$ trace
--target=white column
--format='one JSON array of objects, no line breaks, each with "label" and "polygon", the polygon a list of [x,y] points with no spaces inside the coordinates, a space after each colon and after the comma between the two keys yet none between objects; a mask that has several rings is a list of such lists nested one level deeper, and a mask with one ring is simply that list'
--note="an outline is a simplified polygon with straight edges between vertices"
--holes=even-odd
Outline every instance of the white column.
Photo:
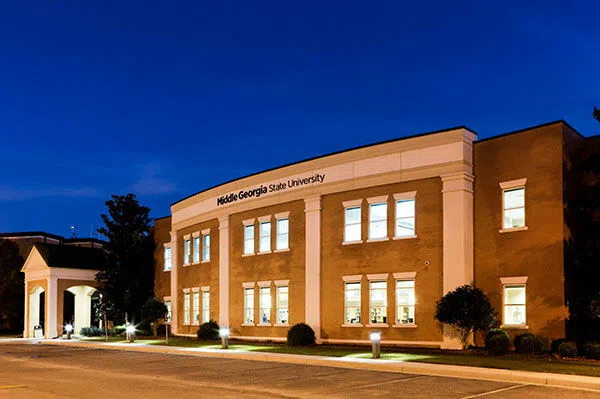
[{"label": "white column", "polygon": [[230,294],[229,285],[229,270],[230,236],[229,232],[230,226],[230,220],[229,215],[219,217],[219,324],[221,328],[228,328],[230,323],[229,314],[229,298]]},{"label": "white column", "polygon": [[[462,285],[473,283],[474,274],[473,215],[473,185],[474,177],[468,173],[463,172],[440,176],[443,184],[443,295]],[[461,349],[462,347],[454,328],[444,326],[442,349]]]},{"label": "white column", "polygon": [[54,338],[58,336],[57,317],[57,301],[58,297],[57,286],[57,277],[51,277],[47,279],[47,290],[45,296],[45,306],[46,310],[45,315],[47,321],[45,327],[44,335],[48,339]]},{"label": "white column", "polygon": [[170,274],[171,318],[171,333],[175,335],[178,333],[178,317],[177,313],[178,307],[178,260],[177,252],[178,244],[178,235],[176,231],[171,231],[171,262],[172,262]]},{"label": "white column", "polygon": [[23,338],[27,338],[31,327],[29,327],[29,313],[28,315],[29,309],[29,302],[28,283],[29,282],[25,281],[24,288],[24,323]]},{"label": "white column", "polygon": [[305,198],[305,248],[306,251],[305,280],[306,287],[305,292],[305,315],[306,323],[312,327],[316,335],[317,343],[321,343],[320,312],[321,268],[321,196],[314,196],[316,197]]}]

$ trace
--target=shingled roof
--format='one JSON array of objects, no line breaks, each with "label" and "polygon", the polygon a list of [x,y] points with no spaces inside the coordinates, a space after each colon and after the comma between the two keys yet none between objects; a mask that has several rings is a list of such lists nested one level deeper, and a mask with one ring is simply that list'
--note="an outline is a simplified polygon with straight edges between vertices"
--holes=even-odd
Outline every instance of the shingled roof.
[{"label": "shingled roof", "polygon": [[78,269],[97,270],[103,269],[105,262],[105,251],[99,248],[82,247],[70,245],[35,243],[34,246],[39,252],[48,266],[54,267]]}]

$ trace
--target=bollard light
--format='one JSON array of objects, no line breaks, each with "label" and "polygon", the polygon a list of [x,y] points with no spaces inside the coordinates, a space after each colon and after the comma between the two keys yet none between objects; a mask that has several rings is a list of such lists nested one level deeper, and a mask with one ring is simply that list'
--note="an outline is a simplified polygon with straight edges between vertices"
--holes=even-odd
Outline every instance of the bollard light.
[{"label": "bollard light", "polygon": [[129,323],[126,327],[126,330],[127,342],[134,342],[134,336],[136,329],[134,325],[130,324]]},{"label": "bollard light", "polygon": [[219,336],[221,337],[222,345],[222,349],[227,349],[228,347],[228,342],[230,331],[228,328],[221,328],[219,331]]},{"label": "bollard light", "polygon": [[372,343],[372,358],[377,360],[380,356],[380,346],[381,336],[380,332],[376,331],[371,333],[370,334],[370,339]]},{"label": "bollard light", "polygon": [[67,324],[66,326],[65,324],[65,329],[67,333],[67,338],[65,339],[71,339],[71,334],[73,330],[73,326],[71,324]]}]

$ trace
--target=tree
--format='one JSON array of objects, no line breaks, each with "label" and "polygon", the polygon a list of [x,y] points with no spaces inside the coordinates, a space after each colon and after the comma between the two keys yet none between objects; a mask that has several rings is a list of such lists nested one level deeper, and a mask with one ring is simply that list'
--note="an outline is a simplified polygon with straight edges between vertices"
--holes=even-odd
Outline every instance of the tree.
[{"label": "tree", "polygon": [[8,330],[13,331],[22,330],[23,324],[23,316],[24,302],[23,298],[24,288],[24,275],[20,271],[25,261],[19,253],[19,247],[13,242],[8,240],[0,239],[0,330]]},{"label": "tree", "polygon": [[108,214],[101,214],[105,227],[99,228],[98,232],[107,238],[107,257],[105,267],[96,276],[96,280],[102,283],[101,291],[103,307],[107,312],[108,318],[114,322],[119,323],[124,322],[126,312],[130,321],[139,320],[141,308],[148,297],[153,295],[154,262],[153,254],[154,248],[154,241],[152,235],[151,220],[149,216],[150,209],[139,204],[134,194],[128,194],[123,196],[114,195],[105,203],[108,209]]},{"label": "tree", "polygon": [[593,118],[600,122],[600,109],[598,107],[594,107],[593,114]]},{"label": "tree", "polygon": [[467,347],[470,335],[478,330],[486,331],[494,325],[496,321],[496,312],[492,306],[488,298],[481,289],[474,288],[470,285],[463,285],[448,293],[441,298],[436,304],[435,318],[440,322],[454,327],[458,332],[463,348]]},{"label": "tree", "polygon": [[142,307],[142,315],[145,321],[149,322],[152,328],[154,336],[158,336],[157,335],[158,324],[159,320],[164,319],[168,311],[167,307],[161,299],[154,297],[150,297]]}]

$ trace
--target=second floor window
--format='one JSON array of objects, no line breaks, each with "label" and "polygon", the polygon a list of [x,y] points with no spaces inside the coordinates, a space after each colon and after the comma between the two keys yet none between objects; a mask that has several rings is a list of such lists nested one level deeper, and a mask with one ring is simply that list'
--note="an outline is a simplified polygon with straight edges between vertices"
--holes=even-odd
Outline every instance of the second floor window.
[{"label": "second floor window", "polygon": [[361,208],[359,205],[358,207],[345,208],[345,217],[344,240],[345,242],[360,241],[361,239]]},{"label": "second floor window", "polygon": [[260,222],[260,231],[259,252],[269,252],[271,249],[271,222]]},{"label": "second floor window", "polygon": [[387,203],[378,203],[376,204],[370,204],[369,209],[369,239],[379,239],[387,237]]},{"label": "second floor window", "polygon": [[503,228],[506,229],[516,228],[525,226],[525,187],[520,187],[518,188],[503,190]]},{"label": "second floor window", "polygon": [[165,247],[164,252],[164,270],[171,270],[172,268],[172,252],[171,247]]},{"label": "second floor window", "polygon": [[400,200],[396,202],[396,227],[395,236],[400,237],[415,236],[415,199],[414,199]]},{"label": "second floor window", "polygon": [[250,224],[252,225],[248,225],[244,226],[244,254],[253,254],[254,252],[254,224]]},{"label": "second floor window", "polygon": [[185,265],[189,264],[190,262],[190,245],[191,243],[189,239],[186,239],[184,242],[184,256],[183,261]]},{"label": "second floor window", "polygon": [[276,223],[276,250],[289,249],[289,219],[278,219]]},{"label": "second floor window", "polygon": [[193,263],[198,263],[200,260],[200,238],[198,237],[194,237],[193,259]]},{"label": "second floor window", "polygon": [[205,261],[209,261],[210,259],[210,234],[207,234],[203,235],[203,245],[202,260]]}]

